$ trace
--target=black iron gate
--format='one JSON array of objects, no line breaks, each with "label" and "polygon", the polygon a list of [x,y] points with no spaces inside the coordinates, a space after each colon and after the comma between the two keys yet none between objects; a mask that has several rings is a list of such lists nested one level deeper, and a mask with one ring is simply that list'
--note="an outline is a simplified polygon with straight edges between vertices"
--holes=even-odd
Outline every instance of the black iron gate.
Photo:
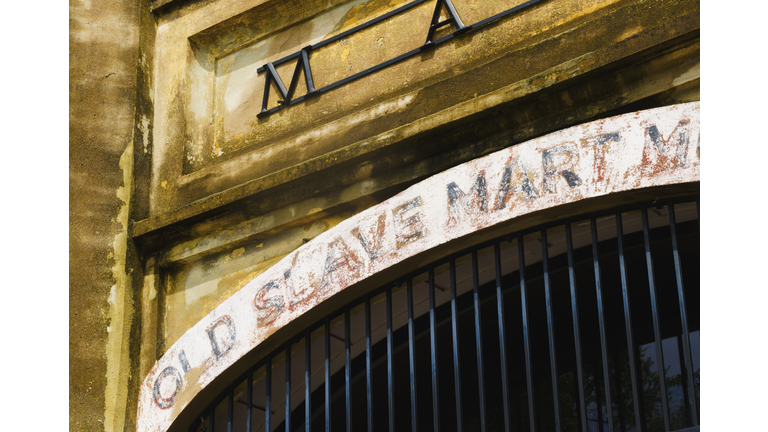
[{"label": "black iron gate", "polygon": [[699,214],[698,201],[622,209],[576,218],[520,232],[481,244],[432,264],[359,299],[321,320],[257,363],[208,406],[189,431],[454,431],[651,431],[699,429]]}]

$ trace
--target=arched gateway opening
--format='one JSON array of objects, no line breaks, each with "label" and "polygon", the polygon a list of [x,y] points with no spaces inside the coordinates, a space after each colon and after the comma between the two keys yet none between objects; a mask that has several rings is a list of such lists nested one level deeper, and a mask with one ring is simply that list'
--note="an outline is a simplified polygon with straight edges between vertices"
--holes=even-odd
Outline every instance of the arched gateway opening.
[{"label": "arched gateway opening", "polygon": [[629,114],[568,129],[506,149],[445,171],[354,217],[308,243],[243,288],[186,333],[163,357],[145,379],[139,405],[139,430],[235,431],[551,430],[578,431],[685,430],[699,426],[699,182],[698,102]]},{"label": "arched gateway opening", "polygon": [[693,426],[699,399],[699,228],[696,202],[684,202],[616,209],[514,233],[471,248],[424,267],[341,308],[311,326],[262,359],[200,412],[189,431],[416,430],[531,430],[531,418],[537,431],[639,430],[679,430]]}]

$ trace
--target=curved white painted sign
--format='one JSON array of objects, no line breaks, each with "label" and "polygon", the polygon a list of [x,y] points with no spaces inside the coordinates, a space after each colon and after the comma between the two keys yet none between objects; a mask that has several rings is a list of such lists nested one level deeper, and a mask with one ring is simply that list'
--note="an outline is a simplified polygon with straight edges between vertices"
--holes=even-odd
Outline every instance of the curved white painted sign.
[{"label": "curved white painted sign", "polygon": [[640,188],[700,181],[699,102],[628,114],[573,127],[508,148],[463,164],[429,178],[382,203],[344,221],[287,256],[226,300],[182,336],[155,365],[141,385],[136,430],[143,431],[164,431],[193,397],[227,368],[277,330],[327,298],[373,274],[415,255],[472,232],[522,215],[587,198]]}]

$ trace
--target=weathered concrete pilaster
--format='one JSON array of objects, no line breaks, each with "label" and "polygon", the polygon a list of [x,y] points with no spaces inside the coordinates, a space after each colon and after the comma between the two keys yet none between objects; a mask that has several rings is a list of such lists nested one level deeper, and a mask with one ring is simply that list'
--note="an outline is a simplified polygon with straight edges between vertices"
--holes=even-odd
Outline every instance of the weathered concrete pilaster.
[{"label": "weathered concrete pilaster", "polygon": [[106,2],[70,0],[70,136],[69,149],[70,171],[70,289],[69,313],[70,431],[123,431],[126,427],[126,417],[133,418],[129,404],[130,382],[136,378],[132,372],[131,334],[135,332],[133,279],[136,258],[131,249],[130,212],[133,189],[134,118],[136,98],[139,27],[139,2],[121,0]]}]

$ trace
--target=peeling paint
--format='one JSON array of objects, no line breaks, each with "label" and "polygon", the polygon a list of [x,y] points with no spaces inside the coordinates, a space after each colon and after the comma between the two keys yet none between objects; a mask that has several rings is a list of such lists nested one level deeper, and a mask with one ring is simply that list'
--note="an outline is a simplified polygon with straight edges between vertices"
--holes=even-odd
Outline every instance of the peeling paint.
[{"label": "peeling paint", "polygon": [[141,120],[139,124],[139,129],[142,133],[143,150],[145,154],[149,154],[151,152],[151,148],[149,146],[149,139],[150,129],[149,131],[150,119],[146,115],[142,115]]}]

